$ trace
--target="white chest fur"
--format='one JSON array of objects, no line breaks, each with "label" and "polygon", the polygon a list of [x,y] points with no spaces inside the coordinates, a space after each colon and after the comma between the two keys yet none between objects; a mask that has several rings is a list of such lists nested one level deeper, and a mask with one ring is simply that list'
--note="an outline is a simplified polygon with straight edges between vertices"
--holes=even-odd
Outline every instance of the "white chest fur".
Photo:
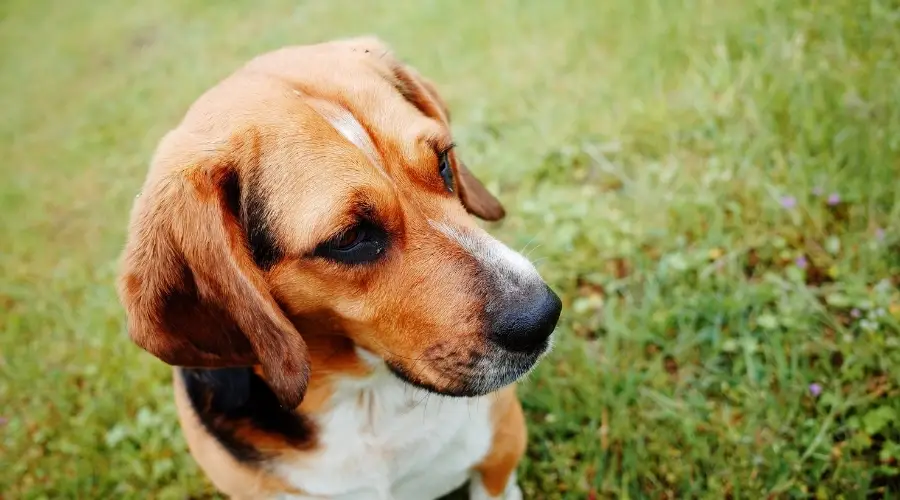
[{"label": "white chest fur", "polygon": [[428,393],[402,382],[385,370],[377,370],[375,374],[363,380],[342,382],[337,387],[328,411],[318,417],[322,451],[292,462],[281,462],[275,471],[292,485],[316,498],[351,500],[426,500],[438,498],[462,485],[469,476],[470,471],[487,453],[491,443],[490,396],[478,398],[450,398]]}]

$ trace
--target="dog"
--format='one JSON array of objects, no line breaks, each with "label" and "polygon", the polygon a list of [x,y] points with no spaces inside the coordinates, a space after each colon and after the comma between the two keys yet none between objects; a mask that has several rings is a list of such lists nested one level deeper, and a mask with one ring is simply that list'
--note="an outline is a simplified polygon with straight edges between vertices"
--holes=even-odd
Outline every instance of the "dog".
[{"label": "dog", "polygon": [[474,221],[503,219],[505,209],[460,159],[451,135],[449,112],[434,84],[398,58],[376,37],[360,37],[280,49],[258,56],[203,94],[159,143],[132,210],[117,283],[131,341],[173,367],[174,390],[180,425],[193,458],[218,490],[229,497],[245,499],[433,499],[467,486],[471,499],[521,499],[515,471],[526,447],[526,424],[514,386],[550,350],[562,303],[527,259],[490,236]]}]

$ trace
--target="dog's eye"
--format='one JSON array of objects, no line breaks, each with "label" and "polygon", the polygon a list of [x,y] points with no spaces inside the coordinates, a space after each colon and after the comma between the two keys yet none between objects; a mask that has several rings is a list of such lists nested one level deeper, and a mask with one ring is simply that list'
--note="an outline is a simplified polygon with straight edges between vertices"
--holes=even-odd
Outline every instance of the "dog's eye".
[{"label": "dog's eye", "polygon": [[454,182],[453,173],[449,158],[449,150],[452,148],[449,148],[439,155],[439,173],[444,182],[445,186],[450,193],[454,192]]},{"label": "dog's eye", "polygon": [[365,236],[365,229],[358,227],[354,227],[342,233],[342,235],[337,238],[335,244],[335,249],[344,251],[354,248]]},{"label": "dog's eye", "polygon": [[387,245],[387,239],[383,230],[368,222],[362,222],[342,232],[337,236],[319,245],[313,255],[346,264],[361,264],[376,260],[384,251]]}]

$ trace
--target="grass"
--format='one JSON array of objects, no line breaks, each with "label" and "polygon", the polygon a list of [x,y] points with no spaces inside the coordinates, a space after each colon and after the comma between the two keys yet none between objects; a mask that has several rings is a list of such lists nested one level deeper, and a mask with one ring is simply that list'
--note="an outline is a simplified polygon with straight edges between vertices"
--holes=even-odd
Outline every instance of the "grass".
[{"label": "grass", "polygon": [[900,486],[900,191],[896,188],[900,153],[900,7],[887,0],[662,0],[449,2],[324,0],[210,3],[195,0],[68,2],[7,1],[0,5],[0,153],[3,159],[0,313],[0,498],[202,498],[215,494],[189,457],[177,428],[166,367],[127,342],[113,284],[127,213],[155,143],[200,93],[254,54],[280,46],[364,33],[378,33],[419,70],[435,79],[454,110],[456,139],[470,164],[502,198],[511,216],[490,231],[529,254],[566,302],[559,347],[521,388],[532,440],[519,476],[528,498],[859,498],[896,495]]}]

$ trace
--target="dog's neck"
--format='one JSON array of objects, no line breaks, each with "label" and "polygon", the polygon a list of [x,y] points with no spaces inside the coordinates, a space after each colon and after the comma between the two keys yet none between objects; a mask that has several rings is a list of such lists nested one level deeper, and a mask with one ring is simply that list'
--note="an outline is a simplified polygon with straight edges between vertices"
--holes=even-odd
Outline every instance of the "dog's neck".
[{"label": "dog's neck", "polygon": [[[325,334],[306,334],[305,339],[309,350],[311,366],[311,375],[304,400],[296,410],[302,413],[314,415],[333,407],[344,399],[354,399],[366,397],[364,393],[375,391],[388,385],[408,386],[407,385],[391,374],[380,357],[355,345],[353,341],[344,336],[329,333]],[[254,371],[265,380],[265,376],[259,366]],[[413,387],[408,385],[409,392],[413,392]]]},{"label": "dog's neck", "polygon": [[[335,483],[352,490],[363,488],[370,490],[372,498],[392,498],[392,492],[396,487],[406,488],[407,494],[398,494],[398,498],[435,498],[464,481],[472,462],[486,454],[491,441],[491,433],[489,396],[470,398],[442,396],[411,385],[393,374],[379,356],[350,344],[342,346],[334,356],[324,358],[318,367],[314,356],[312,370],[313,376],[305,399],[298,410],[315,423],[319,461],[328,465],[313,471],[297,466],[298,462],[287,461],[276,469],[298,487],[313,484],[322,491]],[[336,370],[340,365],[346,367],[351,358],[366,371],[353,372]],[[427,478],[425,483],[415,486],[415,476]],[[331,464],[340,464],[336,476]],[[410,496],[410,487],[416,496]]]}]

